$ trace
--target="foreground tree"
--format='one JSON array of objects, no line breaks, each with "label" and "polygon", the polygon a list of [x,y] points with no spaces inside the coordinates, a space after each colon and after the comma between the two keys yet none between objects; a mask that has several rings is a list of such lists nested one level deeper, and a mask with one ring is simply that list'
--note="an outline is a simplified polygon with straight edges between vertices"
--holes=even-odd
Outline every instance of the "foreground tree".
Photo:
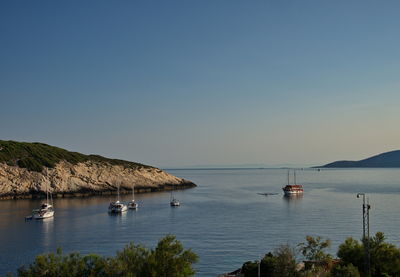
[{"label": "foreground tree", "polygon": [[[261,261],[260,268],[260,277],[293,277],[298,276],[296,269],[296,265],[295,254],[294,250],[288,245],[283,245],[275,249],[274,253],[268,252]],[[242,273],[247,277],[258,277],[258,261],[251,262],[250,261],[243,264],[242,269]]]},{"label": "foreground tree", "polygon": [[[370,261],[371,277],[377,277],[400,276],[400,249],[395,246],[395,245],[385,242],[385,237],[382,232],[378,232],[375,236],[371,238],[369,242],[370,248]],[[344,265],[348,265],[351,264],[357,267],[359,271],[365,275],[363,264],[364,258],[364,247],[362,243],[351,238],[348,238],[344,243],[339,246],[338,256]]]},{"label": "foreground tree", "polygon": [[115,277],[186,277],[194,276],[195,272],[191,265],[199,260],[197,255],[190,250],[185,250],[180,242],[173,236],[169,235],[160,240],[155,249],[150,250],[140,245],[136,245],[132,243],[128,245],[114,257],[107,258],[97,255],[92,254],[83,256],[78,253],[72,253],[64,256],[59,248],[56,253],[45,254],[37,256],[32,264],[19,268],[18,272],[18,276],[23,277],[32,277],[36,276],[47,277],[82,277],[106,277],[110,276]]},{"label": "foreground tree", "polygon": [[330,247],[331,243],[330,239],[324,240],[319,236],[315,237],[310,236],[306,236],[306,241],[305,243],[301,243],[298,245],[300,249],[300,252],[307,260],[312,261],[321,262],[326,261],[332,259],[331,255],[325,253],[325,249]]}]

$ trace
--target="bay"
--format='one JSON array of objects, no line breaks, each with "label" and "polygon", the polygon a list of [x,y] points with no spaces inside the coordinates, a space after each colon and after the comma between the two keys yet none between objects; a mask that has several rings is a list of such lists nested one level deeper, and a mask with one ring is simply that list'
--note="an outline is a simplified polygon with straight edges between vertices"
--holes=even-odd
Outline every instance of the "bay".
[{"label": "bay", "polygon": [[[370,212],[371,234],[380,231],[384,232],[388,241],[400,247],[399,219],[400,177],[400,169],[326,169],[319,171],[312,169],[297,170],[297,181],[304,186],[304,196],[300,198],[284,198],[281,189],[286,183],[286,169],[219,169],[203,170],[166,170],[175,175],[192,181],[199,186],[191,189],[174,192],[174,196],[181,201],[182,206],[174,208],[169,206],[170,193],[166,192],[134,195],[141,206],[137,211],[130,211],[118,216],[110,216],[107,212],[108,203],[115,197],[96,197],[53,200],[56,212],[54,219],[39,221],[24,221],[24,217],[40,204],[41,200],[12,200],[0,201],[0,275],[15,271],[19,266],[32,262],[35,255],[55,250],[60,246],[65,253],[77,251],[83,254],[92,253],[112,255],[130,242],[140,243],[153,248],[159,239],[167,234],[174,234],[188,248],[192,248],[201,258],[195,266],[198,276],[213,276],[239,268],[245,261],[259,259],[260,255],[286,243],[294,246],[303,241],[306,235],[319,235],[332,240],[331,254],[336,254],[338,245],[348,237],[361,238],[362,232],[362,200],[355,197],[358,192],[366,193],[372,207]],[[257,193],[278,193],[278,195],[265,196]],[[123,195],[122,200],[128,202],[131,195]]]}]

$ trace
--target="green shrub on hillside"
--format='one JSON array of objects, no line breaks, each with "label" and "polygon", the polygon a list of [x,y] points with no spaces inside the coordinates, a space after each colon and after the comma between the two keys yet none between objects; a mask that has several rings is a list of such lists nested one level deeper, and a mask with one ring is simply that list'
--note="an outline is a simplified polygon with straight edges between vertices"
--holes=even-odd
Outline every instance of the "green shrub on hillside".
[{"label": "green shrub on hillside", "polygon": [[113,165],[120,165],[129,168],[149,167],[149,166],[138,163],[115,159],[110,159],[97,155],[86,155],[76,152],[71,152],[64,149],[41,143],[32,143],[9,141],[0,141],[0,162],[2,162],[12,166],[18,166],[33,171],[41,172],[44,167],[54,168],[57,163],[63,160],[73,164],[87,161],[91,161],[110,164]]}]

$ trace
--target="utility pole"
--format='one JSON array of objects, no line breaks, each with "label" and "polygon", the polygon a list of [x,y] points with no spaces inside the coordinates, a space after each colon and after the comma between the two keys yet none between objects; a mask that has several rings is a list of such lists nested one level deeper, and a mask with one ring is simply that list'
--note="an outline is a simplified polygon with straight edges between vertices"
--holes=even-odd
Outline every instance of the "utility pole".
[{"label": "utility pole", "polygon": [[369,239],[370,235],[369,226],[369,211],[371,207],[370,207],[369,203],[369,199],[368,197],[366,201],[365,193],[358,193],[356,198],[360,198],[361,195],[363,199],[362,211],[363,213],[363,238],[362,238],[364,249],[364,269],[365,275],[366,277],[370,277],[370,253],[369,244],[370,240]]}]

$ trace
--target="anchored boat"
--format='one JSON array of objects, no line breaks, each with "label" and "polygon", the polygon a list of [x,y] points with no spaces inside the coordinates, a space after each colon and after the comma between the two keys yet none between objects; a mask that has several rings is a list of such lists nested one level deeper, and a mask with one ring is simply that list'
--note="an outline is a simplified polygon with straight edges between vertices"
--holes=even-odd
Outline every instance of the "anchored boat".
[{"label": "anchored boat", "polygon": [[284,187],[282,188],[284,192],[285,196],[289,196],[303,194],[304,190],[303,191],[303,186],[301,185],[296,184],[296,173],[294,169],[294,184],[292,185],[290,185],[290,171],[288,170],[287,178],[288,184]]},{"label": "anchored boat", "polygon": [[128,208],[131,209],[137,209],[138,207],[138,203],[135,202],[134,193],[134,186],[132,186],[132,199],[128,204]]},{"label": "anchored boat", "polygon": [[[50,201],[49,200],[49,193],[46,185],[46,202],[44,203],[42,203],[41,207],[38,209],[34,209],[31,216],[26,217],[26,219],[42,219],[49,218],[54,216],[53,201],[51,193],[50,196]],[[51,202],[51,204],[49,203],[50,202]]]},{"label": "anchored boat", "polygon": [[170,205],[170,206],[174,207],[176,206],[180,206],[180,202],[175,198],[174,198],[171,190]]},{"label": "anchored boat", "polygon": [[117,200],[116,202],[112,202],[109,204],[108,211],[110,213],[119,213],[127,211],[127,206],[124,204],[120,202],[120,195],[119,190],[119,186],[118,184]]}]

